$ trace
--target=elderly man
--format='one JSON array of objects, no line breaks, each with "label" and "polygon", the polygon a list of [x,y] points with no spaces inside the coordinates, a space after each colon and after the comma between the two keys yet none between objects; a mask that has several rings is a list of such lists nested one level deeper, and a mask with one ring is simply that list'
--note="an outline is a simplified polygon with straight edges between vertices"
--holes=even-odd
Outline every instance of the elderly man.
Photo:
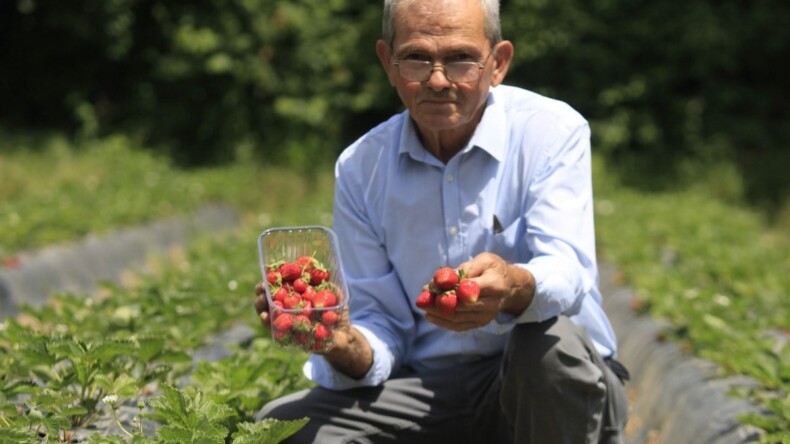
[{"label": "elderly man", "polygon": [[[587,122],[568,105],[519,88],[502,85],[515,51],[512,43],[501,39],[498,0],[385,0],[382,38],[375,48],[389,80],[407,109],[376,127],[346,149],[337,162],[333,226],[339,237],[345,276],[351,292],[349,322],[333,334],[334,348],[311,356],[303,371],[320,386],[270,402],[258,416],[285,419],[309,417],[311,422],[291,442],[426,442],[620,443],[627,408],[622,381],[626,372],[615,362],[616,339],[602,307],[597,282],[590,159],[590,132]],[[481,286],[479,304],[459,305],[453,314],[414,306],[421,289],[441,265],[461,269]],[[264,325],[270,324],[260,285],[255,305]]]}]

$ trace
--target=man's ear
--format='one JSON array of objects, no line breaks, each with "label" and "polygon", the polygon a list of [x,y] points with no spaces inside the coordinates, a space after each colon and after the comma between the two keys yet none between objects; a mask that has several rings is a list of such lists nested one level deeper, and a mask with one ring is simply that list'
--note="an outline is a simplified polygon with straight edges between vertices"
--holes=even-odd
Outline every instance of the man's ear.
[{"label": "man's ear", "polygon": [[395,86],[395,76],[397,76],[397,69],[391,63],[390,47],[384,40],[380,39],[376,43],[376,52],[381,63],[384,69],[387,74],[389,82],[392,86]]},{"label": "man's ear", "polygon": [[496,86],[503,82],[509,69],[509,66],[514,56],[514,45],[509,41],[505,40],[496,45],[494,57],[495,64],[492,72],[491,85]]}]

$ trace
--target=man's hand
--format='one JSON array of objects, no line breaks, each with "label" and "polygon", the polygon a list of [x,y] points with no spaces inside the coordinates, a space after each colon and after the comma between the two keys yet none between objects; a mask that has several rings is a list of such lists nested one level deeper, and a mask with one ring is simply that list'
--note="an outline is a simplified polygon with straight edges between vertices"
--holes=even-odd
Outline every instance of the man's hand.
[{"label": "man's hand", "polygon": [[466,271],[466,277],[475,281],[480,285],[480,296],[476,304],[459,304],[453,314],[449,316],[444,316],[435,308],[427,308],[425,318],[438,326],[456,331],[464,331],[485,326],[494,319],[500,311],[516,315],[524,311],[530,304],[534,296],[535,282],[533,275],[527,270],[508,263],[496,254],[488,253],[483,253],[457,267]]}]

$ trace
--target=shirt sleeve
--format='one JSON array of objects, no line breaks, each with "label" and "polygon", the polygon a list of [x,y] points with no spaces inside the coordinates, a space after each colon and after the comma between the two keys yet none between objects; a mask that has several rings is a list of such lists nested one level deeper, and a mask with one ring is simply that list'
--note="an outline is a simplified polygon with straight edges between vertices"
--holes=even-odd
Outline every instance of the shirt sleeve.
[{"label": "shirt sleeve", "polygon": [[321,356],[313,355],[304,366],[305,375],[323,387],[337,389],[379,385],[390,377],[394,369],[400,366],[406,349],[405,338],[414,337],[415,322],[407,297],[379,238],[375,222],[371,221],[370,211],[365,194],[367,188],[361,181],[366,175],[356,173],[350,167],[346,170],[341,168],[342,156],[336,168],[335,198],[333,216],[333,227],[338,237],[344,276],[350,292],[349,303],[351,324],[360,331],[367,340],[373,352],[373,364],[367,374],[359,379],[351,378],[338,371]]},{"label": "shirt sleeve", "polygon": [[595,250],[589,126],[585,123],[575,128],[558,132],[558,137],[548,145],[540,167],[536,171],[529,190],[530,197],[526,215],[528,248],[535,254],[527,263],[517,265],[529,270],[534,276],[536,283],[535,295],[529,307],[517,317],[502,315],[497,318],[498,322],[508,323],[539,322],[565,313],[580,302],[596,285],[597,268],[595,257]]},{"label": "shirt sleeve", "polygon": [[389,347],[367,328],[360,326],[355,326],[368,341],[373,351],[374,362],[367,374],[358,379],[350,377],[338,371],[321,355],[313,354],[304,366],[303,371],[305,376],[323,387],[338,390],[342,390],[364,386],[375,386],[380,384],[388,378],[393,367],[394,358],[389,352]]}]

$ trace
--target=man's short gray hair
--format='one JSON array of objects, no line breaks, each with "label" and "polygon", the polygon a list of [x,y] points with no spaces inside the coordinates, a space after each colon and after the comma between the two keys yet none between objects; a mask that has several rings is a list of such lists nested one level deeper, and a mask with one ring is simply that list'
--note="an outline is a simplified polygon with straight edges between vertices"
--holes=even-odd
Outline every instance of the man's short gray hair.
[{"label": "man's short gray hair", "polygon": [[[484,14],[484,34],[490,41],[493,46],[502,40],[500,20],[500,4],[499,0],[479,0]],[[384,0],[384,4],[382,26],[382,38],[391,48],[394,42],[396,25],[395,20],[395,13],[398,7],[404,6],[420,0]]]}]

